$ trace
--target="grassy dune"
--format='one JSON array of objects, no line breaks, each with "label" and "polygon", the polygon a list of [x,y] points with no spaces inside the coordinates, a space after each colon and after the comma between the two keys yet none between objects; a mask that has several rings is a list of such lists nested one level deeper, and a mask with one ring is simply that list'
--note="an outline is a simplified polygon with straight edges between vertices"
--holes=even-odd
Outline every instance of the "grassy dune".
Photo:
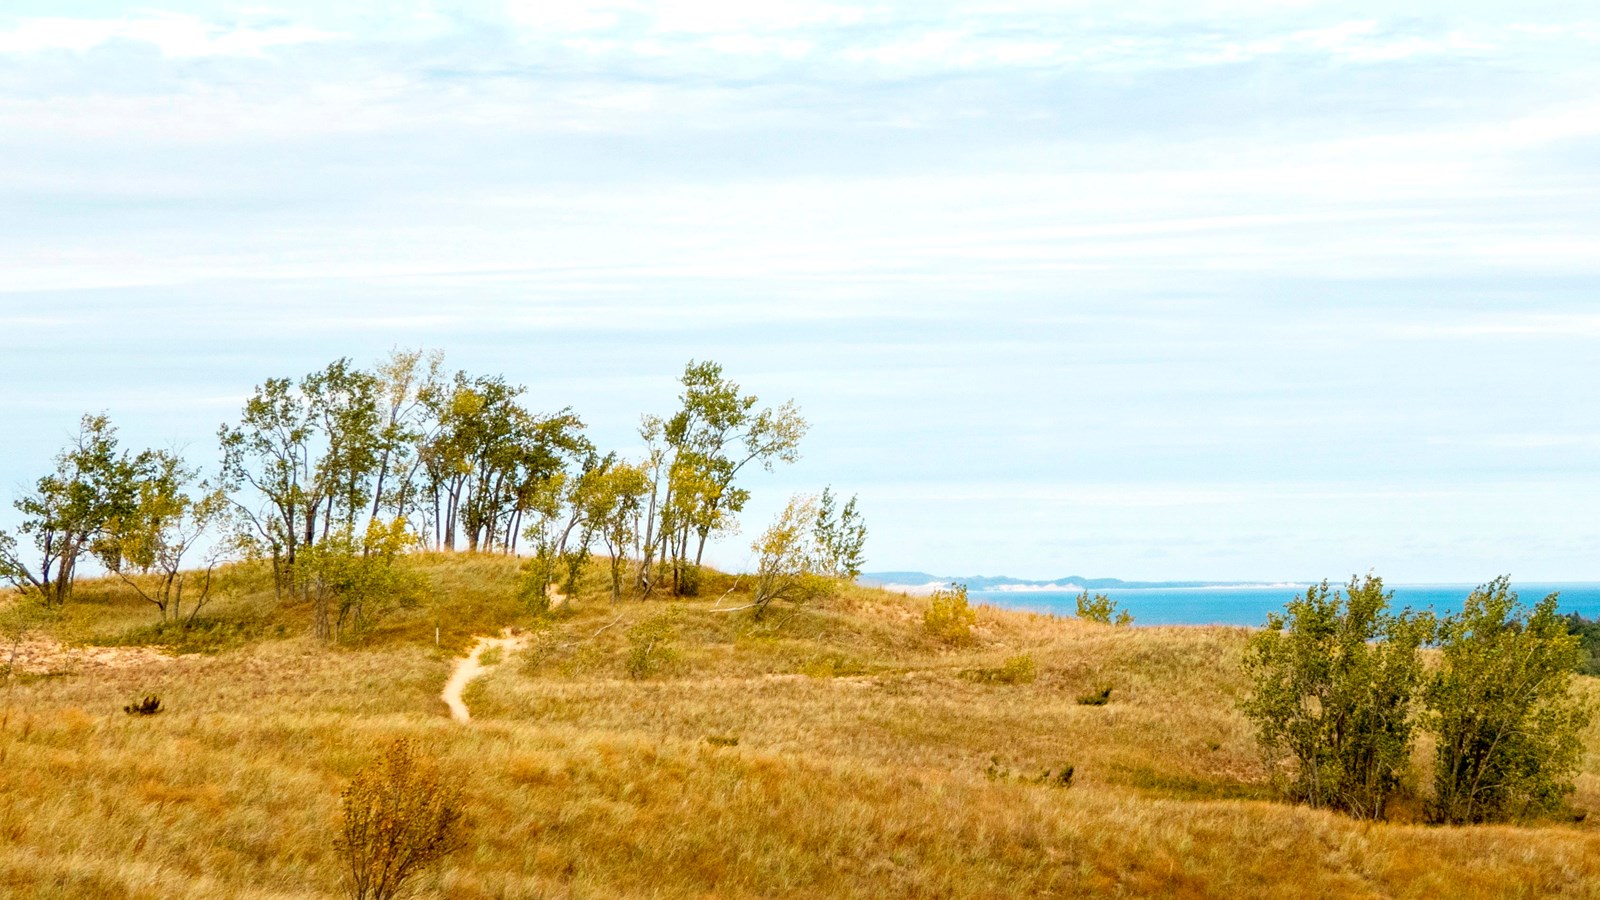
[{"label": "grassy dune", "polygon": [[[1417,897],[1600,896],[1600,729],[1593,730],[1575,804],[1588,820],[1471,829],[1361,823],[1276,802],[1235,701],[1243,687],[1237,663],[1245,631],[1225,628],[1118,628],[983,608],[973,644],[950,649],[921,633],[921,601],[863,589],[798,613],[780,608],[764,622],[717,610],[747,602],[729,579],[713,578],[702,600],[677,604],[675,655],[644,680],[627,677],[628,628],[669,608],[666,602],[609,604],[597,576],[566,609],[543,621],[522,616],[511,599],[515,564],[496,558],[436,555],[423,561],[436,586],[433,604],[401,615],[354,646],[329,650],[306,639],[303,612],[278,609],[258,586],[237,585],[242,598],[216,607],[215,653],[128,657],[99,667],[59,660],[7,684],[0,704],[0,894],[49,897],[338,897],[340,872],[329,845],[343,784],[393,737],[413,737],[465,780],[471,844],[421,885],[427,893],[462,898],[661,896],[936,896]],[[154,614],[112,584],[88,585],[58,634],[76,643],[123,644],[139,639]],[[466,692],[474,723],[453,724],[438,697],[454,657],[472,638],[508,623],[536,630],[527,648],[504,658]],[[971,673],[1028,653],[1039,671],[1031,684],[984,684]],[[141,693],[159,693],[168,711],[149,718],[124,716],[121,705]],[[1077,697],[1111,686],[1106,706],[1079,705]],[[1073,766],[1071,787],[1035,777]],[[1600,698],[1594,678],[1579,687]]]}]

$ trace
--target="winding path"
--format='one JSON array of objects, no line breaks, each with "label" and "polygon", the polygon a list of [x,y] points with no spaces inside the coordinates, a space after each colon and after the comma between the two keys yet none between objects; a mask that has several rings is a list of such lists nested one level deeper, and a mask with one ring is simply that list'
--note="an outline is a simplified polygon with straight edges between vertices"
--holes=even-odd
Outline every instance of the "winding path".
[{"label": "winding path", "polygon": [[471,720],[471,715],[462,698],[463,693],[468,684],[483,673],[486,667],[481,662],[481,653],[493,647],[499,647],[505,655],[521,647],[526,640],[526,636],[513,633],[513,629],[507,628],[500,637],[480,637],[466,656],[457,660],[454,669],[441,694],[441,698],[449,708],[452,716],[456,721],[465,724]]}]

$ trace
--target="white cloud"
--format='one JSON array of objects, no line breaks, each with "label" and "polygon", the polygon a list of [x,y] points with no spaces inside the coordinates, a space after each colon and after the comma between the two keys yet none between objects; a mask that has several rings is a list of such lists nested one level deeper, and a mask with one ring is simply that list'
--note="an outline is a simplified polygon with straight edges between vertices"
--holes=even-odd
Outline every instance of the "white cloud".
[{"label": "white cloud", "polygon": [[335,35],[315,28],[292,25],[222,27],[191,16],[171,14],[152,14],[114,19],[33,18],[22,20],[9,30],[0,32],[0,53],[24,55],[52,51],[86,52],[118,39],[153,45],[165,56],[175,58],[215,56],[260,56],[273,47],[298,45],[334,39]]},{"label": "white cloud", "polygon": [[1567,313],[1563,314],[1534,314],[1515,316],[1481,317],[1462,321],[1407,323],[1385,327],[1382,331],[1390,337],[1408,339],[1511,338],[1569,338],[1588,339],[1600,337],[1600,314]]}]

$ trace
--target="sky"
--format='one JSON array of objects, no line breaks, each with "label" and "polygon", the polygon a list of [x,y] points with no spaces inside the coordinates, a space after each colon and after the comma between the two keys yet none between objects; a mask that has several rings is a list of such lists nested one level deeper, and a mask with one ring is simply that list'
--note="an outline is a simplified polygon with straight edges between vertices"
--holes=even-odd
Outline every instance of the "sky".
[{"label": "sky", "polygon": [[215,431],[265,377],[302,374],[341,356],[373,362],[394,347],[441,348],[450,366],[525,383],[534,409],[577,408],[599,445],[633,451],[639,414],[671,411],[684,363],[711,358],[764,402],[794,398],[813,425],[797,465],[754,475],[743,529],[707,554],[725,568],[750,565],[749,542],[792,491],[857,493],[870,530],[868,570],[1143,579],[1306,580],[1376,571],[1394,583],[1600,579],[1600,7],[1578,2],[1302,2],[583,2],[99,2],[7,0],[0,18],[0,504],[42,475],[84,411],[108,412],[129,445],[179,447],[200,465],[216,464]]}]

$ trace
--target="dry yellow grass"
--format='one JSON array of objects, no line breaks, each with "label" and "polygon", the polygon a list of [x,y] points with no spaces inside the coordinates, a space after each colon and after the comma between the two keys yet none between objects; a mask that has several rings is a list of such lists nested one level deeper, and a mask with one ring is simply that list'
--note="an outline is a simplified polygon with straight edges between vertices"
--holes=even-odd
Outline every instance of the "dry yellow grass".
[{"label": "dry yellow grass", "polygon": [[[257,638],[217,654],[151,659],[11,682],[0,699],[0,894],[49,897],[337,897],[339,872],[330,846],[341,787],[393,737],[411,737],[466,779],[471,845],[423,883],[424,893],[463,898],[562,897],[1078,896],[1088,894],[1193,897],[1600,897],[1600,820],[1480,829],[1363,823],[1274,801],[1235,699],[1243,688],[1236,664],[1245,631],[1220,628],[1118,628],[981,608],[972,644],[952,649],[922,634],[922,601],[861,589],[797,614],[780,608],[762,622],[712,609],[731,581],[715,577],[704,599],[682,604],[675,657],[644,681],[626,677],[629,627],[668,608],[663,601],[608,603],[598,578],[544,624],[520,616],[511,597],[515,563],[498,557],[436,556],[424,560],[437,588],[435,602],[404,614],[353,647],[329,649],[300,636],[295,613],[254,594],[219,611],[268,617]],[[453,724],[438,697],[453,657],[471,637],[509,624],[542,629],[467,691],[473,724]],[[78,640],[148,622],[151,615],[109,586],[93,587],[69,621]],[[1033,683],[988,686],[961,675],[1026,652],[1039,666]],[[1575,807],[1600,813],[1600,728],[1594,729]],[[121,706],[142,693],[160,694],[167,711],[150,718],[124,716]],[[1073,765],[1071,788],[1032,783],[1033,776]],[[1108,706],[1080,706],[1075,698],[1105,685],[1114,689]],[[737,591],[722,606],[744,605]]]}]

